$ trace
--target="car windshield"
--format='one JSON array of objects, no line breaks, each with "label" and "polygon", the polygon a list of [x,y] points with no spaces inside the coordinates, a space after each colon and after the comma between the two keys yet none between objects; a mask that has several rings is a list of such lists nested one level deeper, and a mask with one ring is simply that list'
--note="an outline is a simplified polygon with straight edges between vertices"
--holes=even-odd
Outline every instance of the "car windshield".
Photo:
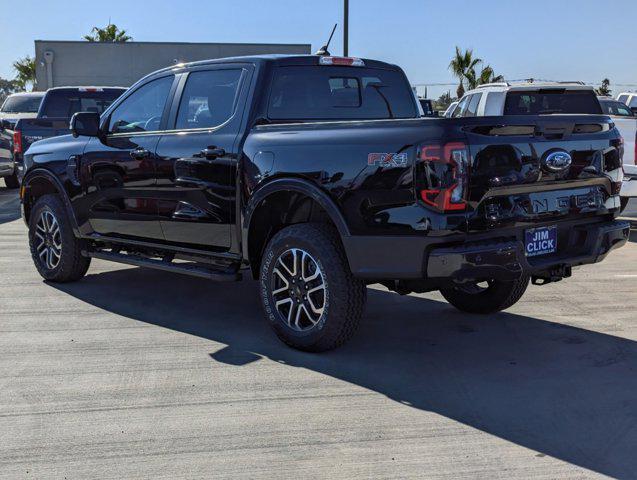
[{"label": "car windshield", "polygon": [[37,113],[43,96],[41,95],[13,95],[8,97],[2,106],[1,113]]},{"label": "car windshield", "polygon": [[582,90],[550,89],[543,89],[536,91],[511,91],[507,94],[504,111],[504,115],[528,115],[551,114],[603,114],[602,109],[594,91]]},{"label": "car windshield", "polygon": [[47,94],[44,101],[41,114],[42,118],[70,118],[73,114],[81,111],[94,112],[100,114],[116,99],[125,91],[122,89],[103,89],[70,89],[50,90]]},{"label": "car windshield", "polygon": [[600,100],[600,103],[605,114],[617,116],[633,116],[633,114],[629,107],[624,104],[617,101],[611,100]]}]

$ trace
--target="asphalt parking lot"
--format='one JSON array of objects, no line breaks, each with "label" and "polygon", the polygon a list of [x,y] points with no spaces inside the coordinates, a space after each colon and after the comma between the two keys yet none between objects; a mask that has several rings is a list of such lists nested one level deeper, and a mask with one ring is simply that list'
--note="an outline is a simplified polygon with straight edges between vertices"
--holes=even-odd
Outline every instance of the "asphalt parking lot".
[{"label": "asphalt parking lot", "polygon": [[[457,313],[436,293],[401,297],[372,286],[369,301],[362,325],[352,342],[337,351],[320,355],[298,353],[280,344],[262,318],[254,282],[215,284],[200,279],[94,261],[87,277],[76,284],[58,285],[44,283],[33,268],[27,249],[26,230],[18,215],[16,194],[0,185],[0,478],[9,478],[463,478],[636,478],[637,468],[637,229],[628,245],[610,256],[603,264],[580,268],[570,280],[544,287],[531,287],[521,302],[506,312],[485,318]],[[637,228],[637,202],[626,212]]]}]

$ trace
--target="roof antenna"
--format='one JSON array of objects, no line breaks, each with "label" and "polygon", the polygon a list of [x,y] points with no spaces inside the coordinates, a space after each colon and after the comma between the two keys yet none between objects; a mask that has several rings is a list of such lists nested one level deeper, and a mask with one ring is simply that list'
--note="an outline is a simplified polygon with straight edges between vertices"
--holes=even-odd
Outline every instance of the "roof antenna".
[{"label": "roof antenna", "polygon": [[337,27],[336,23],[333,28],[329,38],[327,44],[323,46],[317,51],[315,55],[325,56],[329,56],[330,54],[328,50],[328,48],[334,33]]}]

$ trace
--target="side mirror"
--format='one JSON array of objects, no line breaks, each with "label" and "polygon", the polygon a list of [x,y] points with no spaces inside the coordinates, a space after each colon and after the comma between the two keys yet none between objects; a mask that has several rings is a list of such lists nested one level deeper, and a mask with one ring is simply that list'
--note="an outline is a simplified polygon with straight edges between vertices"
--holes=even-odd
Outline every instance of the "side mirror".
[{"label": "side mirror", "polygon": [[73,136],[76,137],[81,136],[98,137],[100,133],[100,117],[98,113],[94,112],[77,112],[72,117],[70,121],[70,129]]}]

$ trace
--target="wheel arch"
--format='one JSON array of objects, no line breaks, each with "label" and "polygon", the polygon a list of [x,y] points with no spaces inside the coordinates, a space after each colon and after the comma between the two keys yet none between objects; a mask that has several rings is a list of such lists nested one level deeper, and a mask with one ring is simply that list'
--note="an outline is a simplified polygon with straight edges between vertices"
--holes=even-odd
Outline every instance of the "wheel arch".
[{"label": "wheel arch", "polygon": [[[244,260],[250,261],[253,276],[257,278],[260,265],[260,260],[264,247],[272,236],[283,227],[305,221],[316,221],[333,224],[341,238],[351,234],[344,218],[337,205],[331,197],[317,186],[307,180],[294,178],[274,179],[256,191],[249,200],[244,210],[242,225],[242,252]],[[286,205],[291,208],[282,209]]]},{"label": "wheel arch", "polygon": [[75,235],[79,237],[79,227],[68,195],[62,183],[54,174],[43,168],[37,168],[27,173],[22,182],[21,195],[24,222],[28,225],[32,208],[40,197],[49,194],[54,194],[60,197],[64,206]]}]

